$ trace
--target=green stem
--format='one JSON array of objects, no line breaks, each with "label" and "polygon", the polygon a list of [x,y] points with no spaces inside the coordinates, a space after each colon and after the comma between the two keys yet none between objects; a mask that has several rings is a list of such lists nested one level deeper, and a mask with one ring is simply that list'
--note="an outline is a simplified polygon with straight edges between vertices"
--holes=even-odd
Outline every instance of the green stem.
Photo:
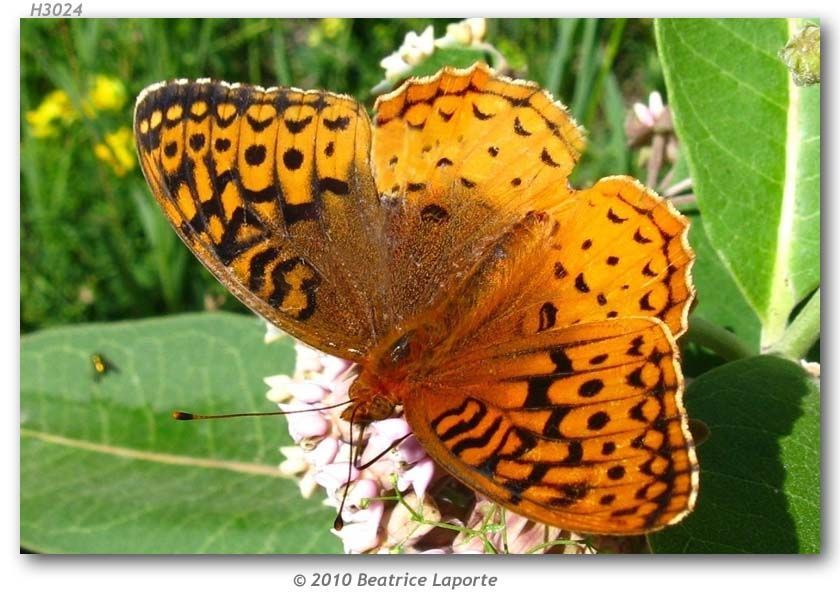
[{"label": "green stem", "polygon": [[611,30],[610,36],[603,54],[601,65],[590,94],[584,114],[580,116],[584,123],[590,123],[594,117],[594,114],[600,102],[604,83],[611,70],[621,43],[627,19],[623,18],[615,21]]},{"label": "green stem", "polygon": [[756,354],[748,345],[734,334],[722,327],[700,317],[692,316],[689,320],[689,327],[686,336],[687,341],[693,342],[712,351],[725,360],[732,361],[750,357]]},{"label": "green stem", "polygon": [[818,289],[808,301],[804,307],[785,331],[780,339],[768,349],[767,353],[781,355],[794,361],[803,358],[820,337],[820,323],[821,319],[820,306],[820,289]]},{"label": "green stem", "polygon": [[272,54],[275,78],[275,82],[280,85],[291,85],[293,82],[288,61],[285,36],[286,30],[279,24],[272,33]]},{"label": "green stem", "polygon": [[585,20],[582,39],[578,48],[578,65],[572,103],[571,114],[579,119],[583,118],[585,105],[588,100],[595,73],[592,67],[592,58],[595,53],[595,39],[598,26],[598,19],[590,18]]},{"label": "green stem", "polygon": [[560,90],[568,64],[573,44],[574,33],[578,23],[578,19],[566,19],[560,21],[554,50],[551,55],[546,80],[546,84],[547,88],[556,98],[560,98]]}]

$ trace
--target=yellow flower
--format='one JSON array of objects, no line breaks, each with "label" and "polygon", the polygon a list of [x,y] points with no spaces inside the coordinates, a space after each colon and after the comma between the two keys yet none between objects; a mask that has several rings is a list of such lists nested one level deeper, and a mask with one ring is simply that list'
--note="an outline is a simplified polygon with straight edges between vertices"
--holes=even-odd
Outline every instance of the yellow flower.
[{"label": "yellow flower", "polygon": [[32,133],[35,137],[42,138],[52,137],[58,133],[55,122],[60,121],[64,124],[68,124],[75,120],[78,115],[74,109],[67,93],[62,90],[54,90],[47,95],[36,109],[26,113],[26,119],[32,129]]},{"label": "yellow flower", "polygon": [[108,110],[120,110],[125,105],[127,98],[127,94],[124,84],[119,79],[102,75],[97,75],[94,79],[93,84],[83,105],[85,110],[86,114],[91,115],[97,111]]},{"label": "yellow flower", "polygon": [[122,176],[135,167],[135,157],[133,145],[133,136],[130,128],[123,127],[116,131],[106,134],[104,142],[96,144],[94,151],[97,158],[109,165],[117,176]]},{"label": "yellow flower", "polygon": [[338,18],[325,18],[321,20],[321,24],[324,34],[327,39],[333,39],[343,31],[345,27],[345,20]]},{"label": "yellow flower", "polygon": [[306,42],[309,47],[316,47],[322,43],[323,37],[323,33],[319,27],[313,27],[309,29]]}]

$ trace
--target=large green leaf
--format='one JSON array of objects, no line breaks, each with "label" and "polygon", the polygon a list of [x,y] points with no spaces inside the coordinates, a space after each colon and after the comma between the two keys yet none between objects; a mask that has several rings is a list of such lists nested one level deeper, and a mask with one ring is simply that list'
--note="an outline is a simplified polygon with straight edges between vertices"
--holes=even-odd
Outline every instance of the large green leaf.
[{"label": "large green leaf", "polygon": [[[178,423],[171,418],[172,409],[215,413],[270,410],[262,377],[292,370],[295,356],[289,339],[264,345],[264,327],[253,317],[218,314],[167,318],[117,324],[68,327],[25,336],[21,343],[21,545],[33,551],[71,553],[293,553],[341,551],[338,542],[329,532],[334,510],[322,506],[318,499],[302,500],[295,482],[278,476],[279,446],[291,444],[283,420],[272,418]],[[100,353],[113,367],[98,380],[92,375],[91,354]]]},{"label": "large green leaf", "polygon": [[722,263],[719,256],[709,242],[703,227],[703,218],[699,215],[693,215],[689,234],[689,239],[696,258],[691,272],[697,295],[688,333],[682,340],[683,372],[688,377],[696,377],[711,369],[725,364],[726,360],[719,355],[713,347],[709,347],[699,320],[724,328],[736,335],[742,342],[748,354],[757,354],[759,349],[761,325],[756,315],[733,280],[732,275]]},{"label": "large green leaf", "polygon": [[762,322],[762,345],[769,345],[780,338],[793,307],[819,285],[820,276],[819,184],[820,180],[820,88],[797,88],[777,54],[800,25],[792,20],[772,19],[713,20],[665,19],[656,21],[656,35],[676,128],[685,149],[708,238]]},{"label": "large green leaf", "polygon": [[734,282],[730,273],[722,264],[719,256],[709,242],[704,229],[704,219],[699,216],[694,216],[689,233],[690,243],[697,257],[692,271],[694,283],[697,290],[697,305],[692,314],[706,319],[731,331],[748,344],[757,352],[759,348],[760,323],[756,315],[744,298],[740,290]]},{"label": "large green leaf", "polygon": [[686,393],[686,405],[690,416],[706,423],[710,431],[708,439],[697,449],[700,468],[700,490],[696,510],[681,523],[651,536],[651,545],[655,552],[689,553],[815,553],[820,551],[820,394],[818,385],[794,362],[771,356],[760,356],[727,364],[696,379]]}]

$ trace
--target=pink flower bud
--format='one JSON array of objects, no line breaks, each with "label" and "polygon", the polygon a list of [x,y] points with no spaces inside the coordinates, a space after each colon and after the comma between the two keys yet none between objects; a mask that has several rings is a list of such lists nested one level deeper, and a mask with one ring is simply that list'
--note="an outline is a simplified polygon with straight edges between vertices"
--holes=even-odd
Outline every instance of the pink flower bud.
[{"label": "pink flower bud", "polygon": [[[315,474],[315,481],[324,488],[332,500],[336,500],[337,492],[340,487],[349,482],[358,479],[359,475],[359,471],[354,467],[348,468],[348,462],[338,462],[325,465],[320,471]],[[349,472],[349,481],[348,478],[348,470]]]},{"label": "pink flower bud", "polygon": [[290,399],[292,395],[288,388],[291,379],[286,375],[275,375],[275,376],[264,377],[264,382],[270,388],[266,394],[267,399],[275,403],[282,402]]},{"label": "pink flower bud", "polygon": [[367,519],[367,512],[373,504],[377,503],[381,504],[381,501],[375,501],[369,502],[365,508],[361,508],[366,499],[374,498],[379,495],[379,486],[373,481],[369,479],[360,479],[354,483],[347,494],[344,510],[341,517],[347,522],[359,522]]},{"label": "pink flower bud", "polygon": [[[323,437],[329,432],[329,423],[325,417],[317,411],[287,414],[289,432],[293,439],[298,443],[305,439]],[[285,410],[289,411],[300,410],[310,408],[310,405],[302,404],[298,402],[292,402],[285,406]]]},{"label": "pink flower bud", "polygon": [[337,455],[338,451],[338,440],[331,437],[326,437],[313,449],[304,455],[307,461],[318,469],[322,469],[333,461]]},{"label": "pink flower bud", "polygon": [[425,450],[414,436],[410,436],[401,444],[397,447],[400,458],[405,464],[414,464],[426,457],[426,453]]},{"label": "pink flower bud", "polygon": [[400,491],[404,491],[411,485],[420,499],[424,497],[427,487],[434,477],[435,471],[435,465],[431,459],[425,458],[401,475],[398,480],[398,487]]},{"label": "pink flower bud", "polygon": [[305,381],[291,381],[287,384],[287,388],[290,394],[298,401],[310,404],[324,400],[327,395],[327,390],[323,387],[311,381],[303,380]]},{"label": "pink flower bud", "polygon": [[324,356],[321,358],[322,370],[319,379],[326,384],[334,381],[351,366],[350,362],[340,358],[331,356]]},{"label": "pink flower bud", "polygon": [[328,386],[331,391],[331,395],[330,404],[337,404],[349,400],[349,390],[356,378],[355,376],[330,382]]},{"label": "pink flower bud", "polygon": [[655,118],[649,107],[641,103],[638,102],[633,104],[633,110],[638,120],[647,127],[653,127],[655,122]]},{"label": "pink flower bud", "polygon": [[383,453],[397,440],[405,436],[410,433],[410,429],[406,421],[400,418],[393,418],[374,422],[369,427],[371,433],[361,459],[363,463],[367,463]]},{"label": "pink flower bud", "polygon": [[661,96],[658,91],[653,91],[649,96],[648,108],[655,121],[664,113],[664,104]]},{"label": "pink flower bud", "polygon": [[320,372],[322,368],[321,360],[322,354],[316,350],[300,343],[295,343],[296,359],[296,373],[316,372]]},{"label": "pink flower bud", "polygon": [[384,506],[382,502],[377,502],[372,504],[368,512],[366,521],[348,523],[339,531],[332,528],[332,532],[342,540],[345,553],[358,553],[366,551],[376,547],[379,543],[379,524],[384,510]]}]

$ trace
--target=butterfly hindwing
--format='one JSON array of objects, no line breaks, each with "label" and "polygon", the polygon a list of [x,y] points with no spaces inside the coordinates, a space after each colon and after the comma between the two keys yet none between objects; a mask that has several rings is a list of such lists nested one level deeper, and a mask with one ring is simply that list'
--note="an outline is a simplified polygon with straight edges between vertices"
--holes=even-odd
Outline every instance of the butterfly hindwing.
[{"label": "butterfly hindwing", "polygon": [[681,398],[682,381],[672,336],[660,320],[633,318],[581,325],[535,335],[498,345],[478,363],[466,363],[446,381],[429,381],[410,390],[411,401],[404,404],[406,418],[430,455],[447,470],[479,492],[525,516],[572,531],[628,534],[650,531],[678,521],[693,508],[697,485],[697,464]]}]

